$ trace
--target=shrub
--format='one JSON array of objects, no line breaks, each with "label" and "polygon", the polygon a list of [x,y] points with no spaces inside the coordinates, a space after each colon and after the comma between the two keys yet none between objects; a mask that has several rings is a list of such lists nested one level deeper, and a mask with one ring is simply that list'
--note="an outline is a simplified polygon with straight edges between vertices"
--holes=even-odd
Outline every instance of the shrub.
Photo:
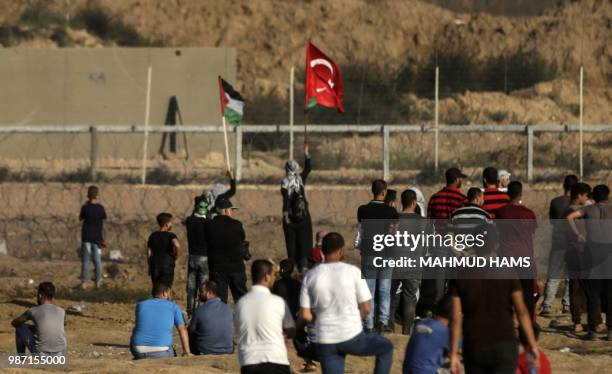
[{"label": "shrub", "polygon": [[507,92],[530,87],[537,83],[545,81],[549,81],[555,78],[557,70],[556,64],[547,62],[536,50],[526,52],[520,50],[508,56],[490,59],[485,65],[483,75],[486,81],[486,88],[490,90]]},{"label": "shrub", "polygon": [[80,9],[74,19],[73,24],[84,28],[90,33],[102,39],[112,41],[121,46],[146,46],[154,44],[143,38],[139,34],[132,26],[126,24],[121,20],[112,16],[104,9],[98,5],[94,5]]}]

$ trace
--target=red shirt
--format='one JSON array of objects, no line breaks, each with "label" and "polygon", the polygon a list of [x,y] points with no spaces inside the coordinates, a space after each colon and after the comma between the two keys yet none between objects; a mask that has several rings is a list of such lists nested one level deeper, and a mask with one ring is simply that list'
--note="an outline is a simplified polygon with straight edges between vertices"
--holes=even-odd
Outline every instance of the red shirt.
[{"label": "red shirt", "polygon": [[431,196],[428,206],[428,218],[435,219],[448,219],[453,211],[464,206],[467,202],[466,196],[461,193],[459,187],[448,186]]},{"label": "red shirt", "polygon": [[510,202],[510,198],[507,193],[500,191],[498,188],[494,187],[492,188],[485,188],[483,193],[483,197],[484,201],[482,208],[491,214],[492,218],[496,218],[495,211],[500,208],[509,204]]},{"label": "red shirt", "polygon": [[499,233],[499,242],[500,244],[498,252],[499,256],[516,257],[530,257],[533,271],[535,268],[535,263],[533,241],[534,236],[537,225],[535,213],[525,206],[516,204],[510,204],[501,208],[496,211],[496,218],[500,220],[509,220],[506,222],[498,222],[497,226]]},{"label": "red shirt", "polygon": [[[538,374],[551,374],[551,370],[550,363],[548,359],[544,353],[540,350],[539,359],[539,363]],[[530,374],[529,368],[527,362],[527,358],[528,352],[526,351],[519,356],[518,361],[518,366],[516,370],[516,374]]]}]

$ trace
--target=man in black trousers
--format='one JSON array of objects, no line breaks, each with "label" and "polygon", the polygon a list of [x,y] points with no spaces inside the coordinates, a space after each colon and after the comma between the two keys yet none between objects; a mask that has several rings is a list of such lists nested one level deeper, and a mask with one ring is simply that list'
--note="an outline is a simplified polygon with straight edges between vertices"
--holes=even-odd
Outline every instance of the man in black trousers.
[{"label": "man in black trousers", "polygon": [[235,304],[247,291],[245,267],[244,263],[245,249],[245,232],[240,221],[232,218],[235,209],[230,200],[222,198],[216,200],[215,207],[218,213],[206,226],[206,238],[208,246],[208,254],[210,273],[210,279],[217,283],[218,287],[218,296],[223,302],[227,303],[228,295],[228,286],[231,291]]}]

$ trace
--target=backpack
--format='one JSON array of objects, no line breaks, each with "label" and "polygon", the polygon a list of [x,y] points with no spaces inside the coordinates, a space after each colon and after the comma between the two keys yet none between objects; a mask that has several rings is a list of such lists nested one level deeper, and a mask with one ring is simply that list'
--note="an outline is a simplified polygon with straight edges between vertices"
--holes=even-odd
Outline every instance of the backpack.
[{"label": "backpack", "polygon": [[302,193],[296,192],[292,194],[290,206],[290,212],[289,217],[292,222],[300,222],[304,220],[308,214],[306,200]]}]

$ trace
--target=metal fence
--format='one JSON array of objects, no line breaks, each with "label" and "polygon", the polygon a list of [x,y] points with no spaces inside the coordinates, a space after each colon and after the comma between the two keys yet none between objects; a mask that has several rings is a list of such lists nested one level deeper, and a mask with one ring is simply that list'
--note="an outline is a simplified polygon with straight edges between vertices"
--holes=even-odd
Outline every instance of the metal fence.
[{"label": "metal fence", "polygon": [[[533,181],[534,176],[534,135],[542,133],[575,133],[580,134],[575,143],[583,142],[582,133],[591,133],[612,134],[612,125],[536,125],[371,125],[309,125],[308,133],[321,135],[330,134],[343,134],[380,135],[382,142],[382,150],[379,161],[369,160],[373,164],[379,163],[384,179],[391,178],[391,159],[393,155],[390,140],[393,134],[405,133],[420,134],[435,134],[435,140],[431,154],[434,161],[431,166],[437,173],[439,166],[439,154],[449,151],[440,150],[438,133],[487,134],[502,134],[506,136],[524,136],[526,154],[520,156],[526,160],[524,169],[527,181]],[[89,155],[89,175],[92,181],[96,180],[98,172],[98,139],[101,134],[128,134],[137,135],[145,132],[145,126],[141,125],[124,126],[110,125],[93,126],[85,125],[75,126],[0,126],[0,134],[6,135],[15,134],[89,134],[90,138]],[[303,129],[287,125],[232,125],[228,127],[228,132],[233,135],[233,156],[234,172],[237,180],[242,179],[244,134],[256,134],[260,136],[286,135]],[[191,125],[187,126],[149,126],[147,130],[150,133],[210,134],[223,133],[223,127],[216,125]],[[575,155],[577,166],[583,164],[581,151]],[[582,167],[576,168],[582,175]],[[146,164],[142,171],[146,174]],[[583,148],[581,143],[579,149]]]}]

